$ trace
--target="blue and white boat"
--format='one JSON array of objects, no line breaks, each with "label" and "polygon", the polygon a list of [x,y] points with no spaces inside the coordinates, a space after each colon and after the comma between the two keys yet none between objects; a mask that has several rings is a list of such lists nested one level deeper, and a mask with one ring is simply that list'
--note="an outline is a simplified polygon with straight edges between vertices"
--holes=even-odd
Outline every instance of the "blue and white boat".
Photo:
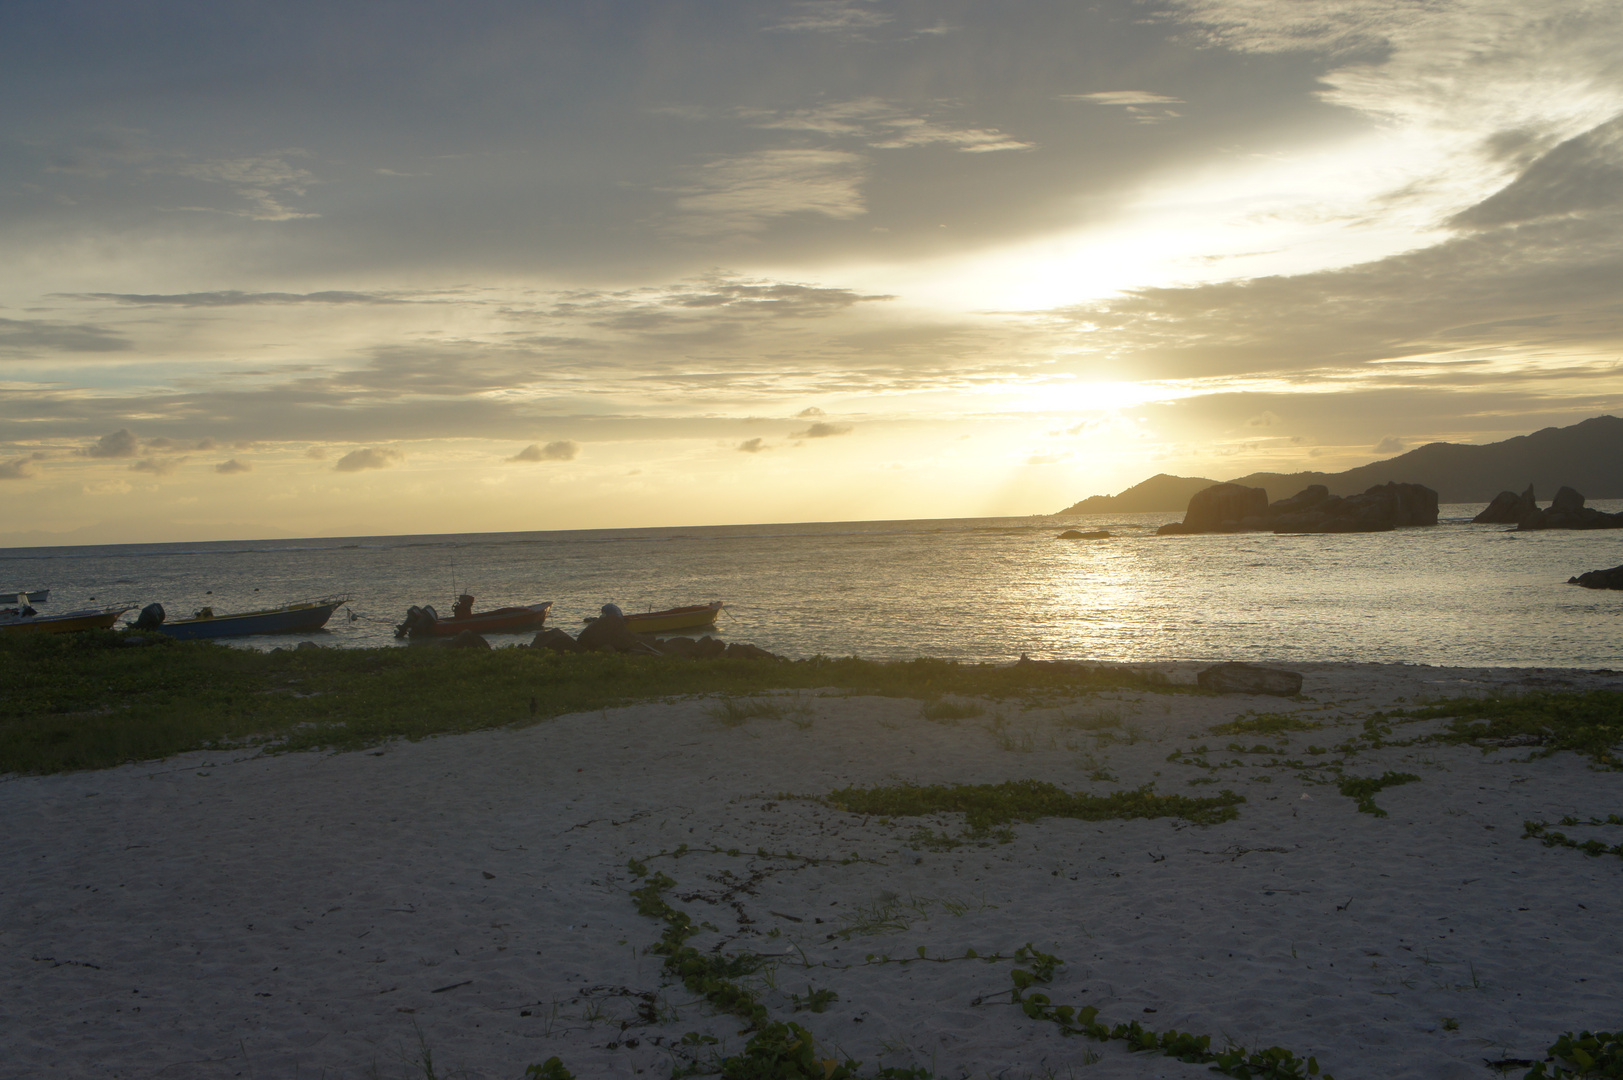
[{"label": "blue and white boat", "polygon": [[171,637],[182,640],[305,632],[322,628],[336,609],[352,599],[348,594],[312,599],[245,613],[217,615],[209,608],[203,609],[190,618],[162,622],[150,628]]}]

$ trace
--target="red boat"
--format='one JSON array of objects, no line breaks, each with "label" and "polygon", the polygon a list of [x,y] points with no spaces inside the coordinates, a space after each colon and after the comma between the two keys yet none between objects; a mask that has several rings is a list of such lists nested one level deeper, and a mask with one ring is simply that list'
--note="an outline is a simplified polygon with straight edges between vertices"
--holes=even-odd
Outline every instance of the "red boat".
[{"label": "red boat", "polygon": [[524,606],[509,606],[476,613],[472,609],[474,598],[464,593],[458,599],[449,618],[440,618],[432,606],[410,607],[403,623],[396,625],[396,638],[447,637],[469,630],[482,634],[495,633],[517,633],[540,629],[552,604],[548,601]]}]

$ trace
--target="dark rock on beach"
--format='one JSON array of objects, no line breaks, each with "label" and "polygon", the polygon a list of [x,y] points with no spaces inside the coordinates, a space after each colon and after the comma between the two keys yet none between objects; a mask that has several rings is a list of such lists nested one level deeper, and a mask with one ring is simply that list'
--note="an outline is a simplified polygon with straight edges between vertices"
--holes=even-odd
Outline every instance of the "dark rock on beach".
[{"label": "dark rock on beach", "polygon": [[530,648],[545,649],[560,653],[576,653],[585,651],[575,639],[566,632],[557,628],[548,628],[536,634],[531,643]]},{"label": "dark rock on beach", "polygon": [[1108,538],[1112,535],[1107,531],[1100,530],[1085,532],[1072,529],[1059,534],[1059,539],[1101,539]]},{"label": "dark rock on beach", "polygon": [[1300,693],[1303,680],[1299,673],[1236,662],[1214,665],[1198,673],[1197,682],[1201,689],[1219,693],[1263,694],[1281,696],[1294,696]]},{"label": "dark rock on beach", "polygon": [[728,659],[782,659],[775,654],[749,643],[734,642],[727,644],[724,654]]},{"label": "dark rock on beach", "polygon": [[603,606],[600,616],[585,627],[577,637],[577,643],[582,651],[625,652],[646,652],[651,648],[630,629],[625,617],[618,607],[612,604]]},{"label": "dark rock on beach", "polygon": [[697,639],[681,636],[662,639],[637,634],[630,630],[623,614],[615,605],[605,605],[601,616],[587,625],[576,639],[558,628],[550,628],[537,634],[529,647],[561,653],[610,652],[698,659],[785,659],[749,643],[726,643],[710,635]]},{"label": "dark rock on beach", "polygon": [[[492,647],[485,638],[473,630],[462,630],[453,637],[437,639],[437,644],[444,648],[461,649],[479,649],[488,650]],[[300,643],[302,649],[305,643]]]},{"label": "dark rock on beach", "polygon": [[1589,571],[1568,579],[1568,583],[1579,585],[1585,588],[1623,590],[1623,565],[1609,569]]}]

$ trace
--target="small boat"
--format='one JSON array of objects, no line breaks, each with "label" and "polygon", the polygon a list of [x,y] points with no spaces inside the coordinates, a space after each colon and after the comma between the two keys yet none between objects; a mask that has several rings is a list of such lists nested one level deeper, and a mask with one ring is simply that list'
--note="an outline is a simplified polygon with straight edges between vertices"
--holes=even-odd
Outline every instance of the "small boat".
[{"label": "small boat", "polygon": [[62,633],[93,629],[111,628],[122,614],[133,609],[136,605],[117,605],[103,608],[87,609],[51,615],[39,615],[29,607],[0,610],[0,633]]},{"label": "small boat", "polygon": [[0,593],[0,604],[31,604],[48,602],[50,589],[25,592]]},{"label": "small boat", "polygon": [[[677,607],[660,611],[625,615],[628,629],[640,634],[652,634],[714,626],[718,616],[725,606],[721,601],[706,604]],[[597,617],[588,617],[585,622],[595,622]]]},{"label": "small boat", "polygon": [[479,634],[496,633],[516,633],[541,629],[552,601],[519,606],[508,606],[476,613],[472,609],[474,598],[467,593],[458,597],[450,617],[440,617],[432,606],[410,607],[403,623],[396,625],[396,638],[450,637],[469,629]]},{"label": "small boat", "polygon": [[[350,601],[350,595],[335,595],[286,604],[282,606],[235,614],[215,614],[211,608],[203,608],[190,618],[160,621],[155,625],[136,624],[180,640],[206,639],[266,634],[307,632],[323,627],[337,607]],[[155,616],[162,620],[161,607]]]}]

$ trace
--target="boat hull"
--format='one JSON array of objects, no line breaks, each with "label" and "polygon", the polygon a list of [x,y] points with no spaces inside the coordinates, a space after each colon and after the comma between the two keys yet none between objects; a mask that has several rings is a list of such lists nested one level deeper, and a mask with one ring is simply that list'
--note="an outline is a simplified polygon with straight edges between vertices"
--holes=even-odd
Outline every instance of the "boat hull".
[{"label": "boat hull", "polygon": [[121,607],[101,610],[72,612],[47,616],[24,616],[0,620],[0,633],[62,633],[86,630],[111,628],[130,607]]},{"label": "boat hull", "polygon": [[713,627],[724,605],[719,601],[703,605],[696,605],[667,609],[663,611],[633,614],[625,616],[628,628],[638,634],[651,634],[707,627]]},{"label": "boat hull", "polygon": [[451,637],[466,630],[481,634],[525,632],[542,628],[549,609],[553,605],[550,601],[532,605],[500,608],[463,617],[438,618],[429,626],[410,635],[415,636]]},{"label": "boat hull", "polygon": [[336,609],[348,601],[348,597],[339,598],[235,615],[167,621],[154,629],[177,640],[189,640],[306,632],[322,628]]}]

